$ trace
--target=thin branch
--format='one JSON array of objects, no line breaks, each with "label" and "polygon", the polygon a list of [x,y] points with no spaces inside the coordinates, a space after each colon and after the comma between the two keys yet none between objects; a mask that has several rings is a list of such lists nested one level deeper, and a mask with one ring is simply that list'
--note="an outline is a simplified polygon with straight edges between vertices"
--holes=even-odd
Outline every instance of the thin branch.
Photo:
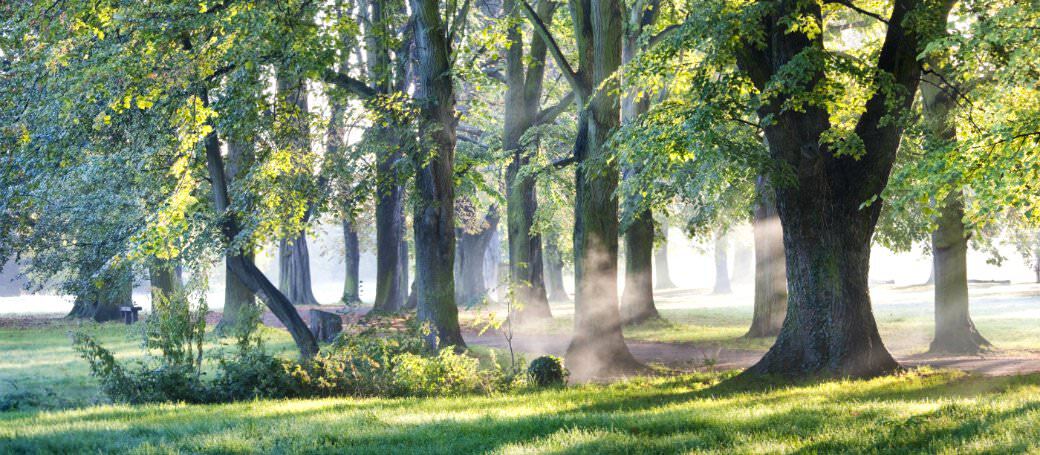
[{"label": "thin branch", "polygon": [[337,71],[330,69],[326,69],[321,76],[326,83],[332,84],[351,93],[363,99],[373,98],[378,94],[376,90],[368,86],[362,81]]},{"label": "thin branch", "polygon": [[537,126],[552,122],[560,115],[569,109],[575,98],[574,92],[572,91],[567,94],[564,98],[554,105],[541,110],[536,116],[532,126]]},{"label": "thin branch", "polygon": [[889,25],[889,21],[883,17],[875,13],[866,10],[857,6],[850,0],[826,0],[825,3],[842,5],[859,13],[867,16]]},{"label": "thin branch", "polygon": [[542,39],[548,48],[561,72],[565,76],[575,92],[581,92],[584,88],[580,82],[577,74],[567,60],[555,39],[545,24],[530,5],[527,0],[522,0],[520,3],[524,13],[531,23],[535,31]]}]

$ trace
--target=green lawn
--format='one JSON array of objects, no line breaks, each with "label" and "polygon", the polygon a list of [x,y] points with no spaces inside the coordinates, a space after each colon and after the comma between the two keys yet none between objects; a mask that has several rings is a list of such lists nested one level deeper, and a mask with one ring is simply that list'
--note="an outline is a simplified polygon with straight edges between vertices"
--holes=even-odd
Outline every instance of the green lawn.
[{"label": "green lawn", "polygon": [[51,412],[0,413],[0,453],[39,452],[83,453],[92,452],[164,453],[175,452],[226,453],[274,452],[381,453],[612,453],[705,452],[716,453],[833,452],[979,452],[1002,453],[1040,450],[1040,375],[1011,378],[977,378],[954,373],[917,372],[867,381],[842,381],[768,389],[742,389],[725,383],[718,385],[716,376],[695,376],[635,380],[607,386],[594,385],[507,396],[424,399],[339,399],[253,402],[211,406],[161,405],[132,407],[102,406]]}]

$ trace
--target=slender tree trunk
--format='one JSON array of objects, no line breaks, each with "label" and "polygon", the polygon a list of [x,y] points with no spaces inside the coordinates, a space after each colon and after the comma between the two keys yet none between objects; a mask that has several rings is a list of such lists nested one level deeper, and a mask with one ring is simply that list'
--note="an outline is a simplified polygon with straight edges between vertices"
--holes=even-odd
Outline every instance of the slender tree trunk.
[{"label": "slender tree trunk", "polygon": [[[295,305],[317,305],[318,303],[313,294],[311,279],[309,256],[307,245],[306,233],[302,232],[293,237],[279,240],[279,288],[290,300]],[[279,95],[284,97],[284,101],[288,115],[287,116],[294,125],[293,132],[296,137],[292,142],[293,153],[303,155],[310,154],[309,111],[306,88],[303,81],[279,71],[277,85]]]},{"label": "slender tree trunk", "polygon": [[415,98],[420,108],[420,141],[413,162],[416,169],[416,199],[413,223],[416,248],[417,315],[420,321],[430,323],[432,329],[427,339],[428,346],[435,349],[450,346],[460,349],[465,347],[458,320],[458,311],[454,300],[455,288],[453,270],[455,244],[454,227],[454,173],[453,169],[457,120],[455,109],[455,97],[451,67],[451,52],[448,31],[441,19],[438,0],[411,0],[416,46],[419,55],[415,64],[417,79]]},{"label": "slender tree trunk", "polygon": [[657,281],[655,287],[657,289],[669,289],[677,287],[671,280],[670,275],[668,261],[668,227],[666,223],[662,223],[659,233],[661,239],[660,244],[655,253],[655,263],[656,277]]},{"label": "slender tree trunk", "polygon": [[[966,354],[975,354],[991,344],[978,332],[970,316],[967,274],[967,250],[968,234],[965,229],[963,193],[955,189],[940,201],[939,214],[936,220],[937,228],[932,234],[933,267],[935,306],[935,327],[934,338],[930,346],[930,352]],[[927,83],[921,85],[925,128],[932,143],[944,147],[956,143],[956,128],[950,113],[956,106],[956,100],[942,88],[943,79],[933,73],[922,76]],[[938,72],[947,67],[944,62],[934,61],[930,63]]]},{"label": "slender tree trunk", "polygon": [[498,295],[494,292],[499,288],[499,270],[501,259],[501,237],[498,229],[495,229],[492,233],[488,246],[485,252],[484,268],[483,273],[487,287],[493,295]]},{"label": "slender tree trunk", "polygon": [[[625,272],[625,284],[621,302],[621,314],[625,324],[633,324],[660,317],[654,301],[653,286],[653,267],[654,225],[651,211],[647,209],[635,215],[633,221],[624,234],[626,267]],[[627,64],[635,57],[639,50],[639,39],[645,27],[652,26],[658,14],[658,1],[653,1],[645,5],[639,1],[630,12],[622,49],[622,63]],[[621,105],[622,122],[627,123],[634,121],[649,109],[649,99],[639,94],[633,87],[625,95]],[[623,178],[631,178],[641,170],[634,166],[623,170]],[[638,205],[636,200],[630,205]]]},{"label": "slender tree trunk", "polygon": [[730,281],[728,262],[728,236],[724,233],[716,232],[713,239],[714,245],[715,285],[714,283],[713,294],[728,294],[732,292]]},{"label": "slender tree trunk", "polygon": [[[240,250],[230,250],[226,256],[227,265],[243,284],[261,299],[291,334],[300,352],[302,358],[312,358],[318,351],[318,345],[313,335],[292,304]],[[208,169],[214,200],[214,206],[218,215],[222,217],[222,234],[225,242],[229,243],[238,236],[240,229],[233,213],[229,213],[230,199],[226,174],[218,136],[212,131],[205,139],[205,149]],[[204,105],[208,105],[208,93],[204,91],[200,94]]]},{"label": "slender tree trunk", "polygon": [[952,192],[943,202],[937,222],[937,228],[932,235],[933,260],[935,273],[935,334],[930,346],[930,352],[965,354],[976,354],[990,344],[977,330],[970,316],[967,277],[967,237],[962,219],[964,215],[962,197],[959,192]]},{"label": "slender tree trunk", "polygon": [[[524,64],[522,35],[518,22],[507,30],[506,73],[507,86],[503,140],[503,148],[511,152],[512,158],[506,170],[507,219],[510,267],[510,278],[513,294],[517,302],[510,317],[519,322],[534,322],[547,320],[552,318],[545,287],[542,253],[541,235],[532,231],[537,207],[536,183],[533,176],[521,174],[522,169],[529,163],[531,155],[537,153],[537,143],[521,144],[521,138],[534,125],[540,105],[546,55],[546,45],[542,40],[535,37],[530,45],[529,65],[525,71]],[[539,15],[550,25],[555,7],[554,2],[542,1],[537,6]],[[502,7],[511,17],[518,20],[519,10],[514,0],[505,0]]]},{"label": "slender tree trunk", "polygon": [[652,262],[654,231],[653,221],[649,211],[645,211],[635,219],[625,234],[626,260],[625,285],[621,303],[621,309],[623,320],[626,324],[633,324],[661,317],[655,306],[653,292]]},{"label": "slender tree trunk", "polygon": [[[587,90],[578,97],[579,105],[586,106],[579,116],[579,132],[575,147],[575,157],[580,164],[576,171],[574,246],[576,284],[574,334],[566,352],[567,366],[577,378],[608,376],[639,371],[643,368],[631,354],[624,340],[617,292],[618,252],[618,202],[617,198],[618,172],[616,161],[605,159],[613,154],[607,145],[610,132],[620,124],[619,99],[615,88],[597,89],[616,73],[620,65],[623,24],[623,15],[618,0],[582,0],[571,3],[578,46],[583,85]],[[580,36],[590,30],[592,36]],[[594,163],[594,168],[586,167],[586,163]]]},{"label": "slender tree trunk", "polygon": [[545,265],[548,287],[548,296],[550,301],[568,301],[570,298],[565,288],[564,284],[563,267],[564,269],[563,259],[556,245],[555,241],[549,240],[545,252]]},{"label": "slender tree trunk", "polygon": [[[243,284],[229,266],[229,262],[225,258],[225,294],[224,305],[221,318],[215,329],[219,333],[235,333],[237,329],[244,328],[240,325],[246,322],[246,312],[254,310],[257,304],[256,297],[250,289]],[[251,147],[234,140],[230,140],[227,145],[228,150],[226,174],[232,183],[244,177],[244,174],[255,161],[254,153]],[[242,254],[244,260],[254,262],[254,253],[252,245],[243,247]]]},{"label": "slender tree trunk", "polygon": [[487,285],[484,278],[484,269],[486,253],[493,233],[497,230],[498,219],[497,208],[491,207],[485,219],[487,226],[481,231],[477,233],[467,233],[462,228],[457,228],[456,281],[456,300],[459,305],[470,306],[481,303],[487,298]]},{"label": "slender tree trunk", "polygon": [[786,268],[783,245],[783,230],[775,206],[775,202],[765,177],[759,177],[756,186],[759,196],[755,206],[753,222],[755,269],[755,289],[753,321],[746,337],[772,337],[779,334],[787,311],[787,287]]},{"label": "slender tree trunk", "polygon": [[344,218],[342,224],[344,236],[345,256],[345,269],[344,290],[341,300],[344,304],[351,305],[360,303],[360,280],[359,276],[360,262],[360,250],[358,234],[355,229],[350,219]]}]

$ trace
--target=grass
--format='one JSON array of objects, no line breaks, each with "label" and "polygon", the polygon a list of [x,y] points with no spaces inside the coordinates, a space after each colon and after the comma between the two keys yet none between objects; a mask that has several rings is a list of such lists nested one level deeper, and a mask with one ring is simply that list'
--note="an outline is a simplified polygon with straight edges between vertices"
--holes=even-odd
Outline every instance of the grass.
[{"label": "grass", "polygon": [[970,377],[959,373],[922,371],[864,381],[836,381],[766,389],[742,388],[718,382],[719,376],[689,376],[634,380],[611,385],[592,385],[511,395],[416,399],[339,399],[251,402],[210,406],[160,405],[130,407],[109,405],[51,412],[0,413],[0,453],[40,452],[213,453],[299,452],[318,453],[628,453],[693,452],[729,453],[822,452],[1016,452],[1037,450],[1040,432],[1040,375],[1009,378]]}]

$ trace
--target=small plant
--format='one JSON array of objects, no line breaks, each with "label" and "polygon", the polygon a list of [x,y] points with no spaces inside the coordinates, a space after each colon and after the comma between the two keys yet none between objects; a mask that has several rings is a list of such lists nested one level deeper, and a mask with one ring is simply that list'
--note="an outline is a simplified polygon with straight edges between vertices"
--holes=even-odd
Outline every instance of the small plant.
[{"label": "small plant", "polygon": [[540,387],[548,387],[564,385],[569,374],[560,358],[555,356],[542,356],[533,360],[528,367],[528,373],[534,383]]}]

